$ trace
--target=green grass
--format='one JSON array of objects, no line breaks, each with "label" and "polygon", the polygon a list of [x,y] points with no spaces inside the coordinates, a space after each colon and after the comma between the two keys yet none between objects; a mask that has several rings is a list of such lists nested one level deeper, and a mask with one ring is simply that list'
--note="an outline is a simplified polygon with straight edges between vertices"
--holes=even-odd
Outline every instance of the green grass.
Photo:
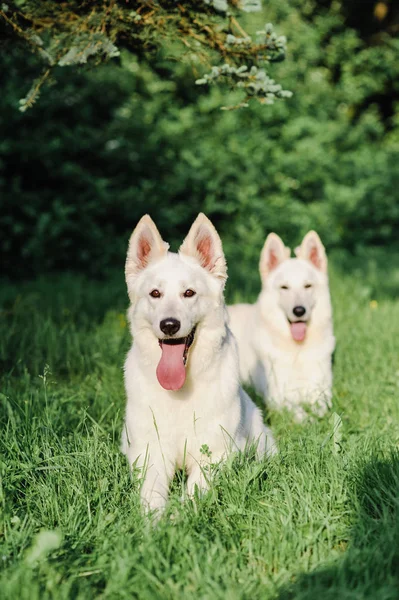
[{"label": "green grass", "polygon": [[[176,477],[167,511],[156,528],[141,516],[137,488],[118,449],[124,406],[122,364],[130,340],[125,320],[126,296],[121,276],[105,282],[88,282],[85,278],[70,275],[19,285],[1,285],[0,343],[1,389],[1,523],[0,527],[1,597],[15,599],[77,598],[264,599],[397,599],[399,592],[399,302],[399,260],[379,261],[371,256],[358,263],[344,263],[337,254],[332,279],[337,345],[334,368],[334,410],[337,416],[302,425],[294,424],[289,414],[270,414],[271,424],[279,440],[280,454],[269,463],[258,463],[249,457],[238,456],[222,469],[209,494],[199,501],[180,504],[182,478]],[[237,300],[253,298],[256,287],[255,278],[240,295],[230,280],[227,294]]]}]

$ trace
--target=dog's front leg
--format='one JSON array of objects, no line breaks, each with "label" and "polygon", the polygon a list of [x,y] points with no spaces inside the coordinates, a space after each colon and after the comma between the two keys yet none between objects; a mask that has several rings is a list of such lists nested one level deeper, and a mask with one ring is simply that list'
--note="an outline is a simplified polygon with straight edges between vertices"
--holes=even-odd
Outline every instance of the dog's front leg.
[{"label": "dog's front leg", "polygon": [[150,465],[146,467],[143,475],[140,493],[141,502],[145,512],[157,511],[160,514],[164,509],[167,501],[169,485],[171,477],[171,473],[167,469],[162,459],[158,460],[152,460]]},{"label": "dog's front leg", "polygon": [[226,448],[220,448],[221,444],[218,444],[219,448],[219,451],[214,450],[207,456],[202,454],[194,459],[190,467],[187,482],[187,493],[188,497],[193,497],[197,488],[199,495],[204,495],[209,489],[217,467],[225,458],[226,454]]},{"label": "dog's front leg", "polygon": [[194,497],[195,491],[197,489],[199,494],[203,496],[209,488],[210,479],[210,472],[206,465],[195,464],[192,468],[187,480],[187,494],[190,498]]},{"label": "dog's front leg", "polygon": [[148,446],[144,449],[133,445],[126,447],[126,452],[129,464],[137,475],[140,483],[140,497],[142,506],[145,512],[157,511],[160,515],[166,504],[168,496],[169,485],[174,472],[174,463],[165,456]]}]

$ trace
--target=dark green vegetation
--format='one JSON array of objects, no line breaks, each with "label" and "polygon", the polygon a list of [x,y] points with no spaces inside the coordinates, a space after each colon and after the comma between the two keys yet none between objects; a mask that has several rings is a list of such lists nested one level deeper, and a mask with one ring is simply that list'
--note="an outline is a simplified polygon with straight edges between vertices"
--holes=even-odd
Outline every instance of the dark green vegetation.
[{"label": "dark green vegetation", "polygon": [[21,115],[17,105],[27,83],[36,75],[37,63],[28,61],[25,53],[0,52],[0,71],[6,74],[0,98],[0,245],[5,269],[13,276],[27,277],[67,266],[100,276],[123,261],[128,236],[142,213],[149,212],[165,236],[172,242],[180,241],[200,209],[216,223],[231,254],[230,272],[243,263],[255,265],[265,233],[272,230],[294,242],[310,228],[316,228],[329,249],[334,246],[356,251],[367,245],[398,244],[399,132],[395,110],[399,81],[398,43],[390,19],[379,21],[373,17],[373,3],[365,3],[360,19],[356,2],[345,2],[345,14],[338,3],[268,0],[262,14],[248,16],[247,30],[255,31],[271,20],[288,38],[287,61],[272,65],[271,75],[295,92],[293,97],[270,106],[234,111],[220,111],[222,104],[236,104],[237,94],[224,94],[216,87],[210,93],[194,84],[195,74],[183,63],[170,60],[167,50],[158,54],[150,66],[126,53],[118,62],[92,70],[57,69],[57,85],[46,91],[32,109]]},{"label": "dark green vegetation", "polygon": [[[238,457],[221,471],[209,494],[198,502],[181,504],[182,480],[177,476],[166,515],[154,529],[140,516],[137,483],[130,480],[127,466],[118,449],[124,406],[124,394],[121,369],[129,340],[125,319],[126,295],[121,273],[105,282],[92,282],[74,275],[43,279],[31,284],[2,287],[0,321],[1,399],[1,520],[0,524],[1,596],[8,599],[84,598],[193,598],[370,599],[396,600],[399,581],[399,457],[396,451],[399,439],[399,377],[397,359],[399,351],[398,257],[383,266],[364,257],[360,266],[344,264],[336,257],[332,274],[337,342],[335,363],[334,418],[296,426],[288,414],[270,414],[271,424],[279,439],[280,455],[269,463],[257,463],[249,457]],[[228,295],[237,299],[253,299],[257,287],[239,293],[236,281],[228,281]],[[390,282],[381,288],[380,281]]]}]

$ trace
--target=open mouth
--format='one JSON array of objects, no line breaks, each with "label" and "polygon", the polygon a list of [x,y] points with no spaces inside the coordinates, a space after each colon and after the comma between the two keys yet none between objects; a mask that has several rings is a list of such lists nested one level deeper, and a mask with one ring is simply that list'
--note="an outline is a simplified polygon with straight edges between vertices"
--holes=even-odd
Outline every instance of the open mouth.
[{"label": "open mouth", "polygon": [[293,322],[288,319],[290,327],[291,336],[295,341],[300,342],[304,341],[307,331],[307,322],[305,321],[297,321]]},{"label": "open mouth", "polygon": [[157,377],[160,384],[164,389],[175,391],[180,389],[184,384],[186,377],[186,366],[189,350],[194,340],[196,327],[191,330],[188,336],[180,338],[175,338],[159,339],[159,343],[162,353],[161,358],[158,364],[156,372]]}]

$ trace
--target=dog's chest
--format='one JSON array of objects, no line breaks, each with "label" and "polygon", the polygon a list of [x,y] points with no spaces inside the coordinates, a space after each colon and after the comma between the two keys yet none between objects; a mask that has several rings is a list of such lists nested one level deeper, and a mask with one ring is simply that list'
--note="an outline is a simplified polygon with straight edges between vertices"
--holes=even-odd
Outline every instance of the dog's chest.
[{"label": "dog's chest", "polygon": [[164,453],[180,468],[184,466],[190,467],[191,463],[197,463],[201,460],[210,458],[217,453],[219,457],[226,444],[225,435],[234,437],[240,422],[240,405],[236,397],[228,398],[218,386],[197,386],[195,395],[184,396],[182,393],[177,396],[170,394],[162,398],[158,395],[145,405],[141,403],[134,411],[134,418],[130,420],[137,434],[132,437],[142,437],[163,448]]}]

